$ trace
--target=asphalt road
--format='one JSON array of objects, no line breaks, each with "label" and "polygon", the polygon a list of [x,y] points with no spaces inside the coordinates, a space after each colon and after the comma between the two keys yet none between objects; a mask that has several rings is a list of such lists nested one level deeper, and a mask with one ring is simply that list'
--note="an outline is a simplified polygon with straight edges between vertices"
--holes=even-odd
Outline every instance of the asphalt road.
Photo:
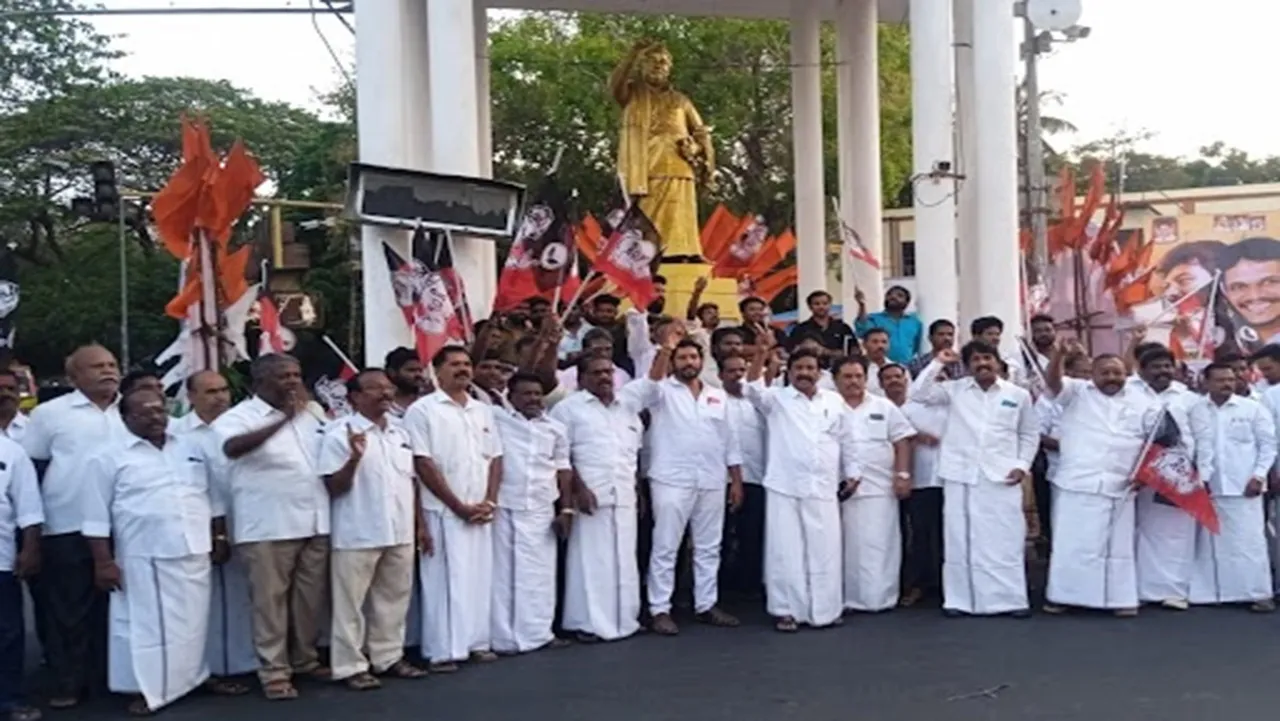
[{"label": "asphalt road", "polygon": [[[1027,619],[944,619],[934,610],[919,609],[848,618],[843,628],[786,635],[775,633],[762,615],[748,617],[742,629],[712,629],[685,623],[679,638],[642,636],[618,643],[539,652],[420,681],[390,681],[379,691],[356,693],[334,685],[304,684],[298,701],[268,703],[256,695],[237,698],[190,697],[162,712],[160,718],[176,721],[317,721],[390,718],[427,718],[469,721],[544,719],[559,721],[833,721],[1012,720],[1168,721],[1266,717],[1273,714],[1280,697],[1273,670],[1280,667],[1280,615],[1260,616],[1234,609],[1196,609],[1182,614],[1153,609],[1132,620],[1092,614]],[[111,698],[45,718],[69,721],[124,717],[123,703]]]}]

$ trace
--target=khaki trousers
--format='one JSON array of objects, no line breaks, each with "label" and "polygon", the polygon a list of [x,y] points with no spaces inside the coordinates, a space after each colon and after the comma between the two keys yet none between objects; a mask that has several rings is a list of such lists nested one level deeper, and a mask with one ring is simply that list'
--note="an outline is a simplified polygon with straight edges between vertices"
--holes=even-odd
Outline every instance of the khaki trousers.
[{"label": "khaki trousers", "polygon": [[406,618],[412,595],[416,554],[413,543],[394,546],[368,549],[334,550],[332,554],[333,608],[331,634],[331,663],[334,679],[345,679],[368,671],[383,672],[402,659],[405,638]]},{"label": "khaki trousers", "polygon": [[235,547],[247,565],[253,613],[253,640],[259,664],[259,680],[264,683],[290,678],[293,672],[307,673],[320,667],[317,649],[321,620],[327,608],[329,572],[329,536],[315,536],[310,538],[246,543]]}]

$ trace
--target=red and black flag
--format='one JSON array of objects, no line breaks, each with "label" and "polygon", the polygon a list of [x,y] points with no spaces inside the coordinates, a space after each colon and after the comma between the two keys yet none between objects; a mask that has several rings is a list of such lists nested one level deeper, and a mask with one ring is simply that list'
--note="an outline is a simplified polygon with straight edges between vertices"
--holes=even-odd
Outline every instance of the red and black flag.
[{"label": "red and black flag", "polygon": [[561,296],[572,296],[577,287],[564,288],[576,279],[576,248],[573,225],[570,221],[567,198],[557,184],[554,176],[547,176],[533,199],[526,207],[499,279],[494,309],[500,311],[508,310],[531,298],[553,299],[557,288],[561,288]]},{"label": "red and black flag", "polygon": [[636,203],[630,207],[616,223],[595,264],[595,269],[609,279],[638,308],[646,308],[659,296],[653,281],[662,259],[662,243],[657,229]]},{"label": "red and black flag", "polygon": [[1161,408],[1159,417],[1144,446],[1133,474],[1135,482],[1151,487],[1158,496],[1157,500],[1176,506],[1189,514],[1201,525],[1214,534],[1219,533],[1219,520],[1207,488],[1201,481],[1186,445],[1182,442],[1181,431],[1167,408]]},{"label": "red and black flag", "polygon": [[14,251],[9,248],[0,248],[0,356],[12,350],[16,333],[16,314],[21,298],[17,261]]},{"label": "red and black flag", "polygon": [[322,405],[331,418],[338,418],[350,414],[352,410],[347,397],[347,382],[359,373],[359,369],[328,335],[320,335],[320,344],[315,344],[308,349],[310,353],[303,364],[304,368],[304,379],[310,389],[315,400]]},{"label": "red and black flag", "polygon": [[468,338],[469,314],[462,280],[453,265],[452,249],[447,234],[418,227],[412,239],[412,257],[405,259],[387,244],[383,245],[385,258],[391,273],[393,291],[407,323],[414,332],[416,349],[421,360],[426,363],[449,342],[463,342]]}]

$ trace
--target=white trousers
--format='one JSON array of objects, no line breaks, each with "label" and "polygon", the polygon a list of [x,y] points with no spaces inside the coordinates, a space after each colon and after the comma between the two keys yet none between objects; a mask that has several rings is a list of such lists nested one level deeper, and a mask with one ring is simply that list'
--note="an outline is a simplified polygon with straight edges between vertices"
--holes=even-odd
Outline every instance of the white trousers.
[{"label": "white trousers", "polygon": [[1172,600],[1189,600],[1196,544],[1197,524],[1190,514],[1158,498],[1152,489],[1144,486],[1138,491],[1136,503],[1136,548],[1138,595],[1141,602],[1157,603]]},{"label": "white trousers", "polygon": [[636,555],[637,531],[637,510],[633,507],[601,506],[591,514],[577,514],[566,549],[565,592],[562,624],[565,629],[593,635],[604,640],[616,640],[630,636],[639,630],[640,597],[639,578]]},{"label": "white trousers", "polygon": [[232,556],[225,564],[213,567],[211,578],[211,597],[207,645],[205,656],[211,674],[218,676],[232,676],[251,673],[258,669],[258,662],[253,642],[252,624],[253,610],[246,567],[243,560],[233,549]]},{"label": "white trousers", "polygon": [[1050,603],[1097,609],[1129,609],[1138,607],[1137,578],[1134,548],[1135,518],[1135,501],[1131,493],[1118,497],[1076,492],[1052,487],[1052,545],[1046,598]]},{"label": "white trousers", "polygon": [[843,596],[845,608],[863,611],[880,611],[895,607],[899,597],[902,550],[898,499],[891,495],[864,496],[856,495],[840,504],[842,528],[844,569]]},{"label": "white trousers", "polygon": [[1026,521],[1023,509],[1023,491],[1019,486],[981,479],[973,485],[945,481],[944,486],[944,550],[943,579],[944,608],[968,614],[983,615],[1007,613],[1028,609],[1025,569]]},{"label": "white trousers", "polygon": [[647,588],[650,613],[654,615],[669,613],[674,589],[677,558],[685,533],[688,528],[692,536],[695,612],[702,613],[714,608],[718,599],[718,578],[726,503],[725,488],[703,489],[650,482],[650,495],[654,522]]},{"label": "white trousers", "polygon": [[792,617],[796,622],[818,627],[830,625],[840,618],[843,604],[842,543],[839,503],[836,498],[797,498],[766,489],[765,546],[764,570],[768,613],[776,618]]},{"label": "white trousers", "polygon": [[123,557],[116,559],[122,574],[121,588],[110,595],[110,629],[108,643],[108,683],[110,690],[119,693],[142,695],[149,709],[154,711],[179,699],[200,686],[210,676],[204,657],[209,617],[211,561],[207,553],[171,559]]},{"label": "white trousers", "polygon": [[479,525],[469,524],[450,512],[431,510],[424,514],[435,546],[433,554],[422,556],[420,562],[422,590],[422,655],[432,663],[467,661],[471,652],[491,650],[490,608],[492,597],[492,523]]},{"label": "white trousers", "polygon": [[1269,564],[1262,497],[1247,498],[1240,496],[1214,496],[1213,501],[1220,523],[1220,533],[1216,536],[1199,525],[1195,551],[1195,560],[1191,583],[1190,602],[1198,604],[1235,603],[1261,601],[1272,597],[1272,580]]},{"label": "white trousers", "polygon": [[497,509],[494,524],[493,591],[491,629],[493,651],[505,653],[527,652],[543,647],[554,639],[552,628],[555,616],[557,543],[552,524],[556,513],[550,504],[536,510]]},{"label": "white trousers", "polygon": [[333,549],[331,553],[332,610],[331,633],[331,665],[334,679],[341,680],[369,671],[382,672],[403,658],[405,619],[411,597],[417,551],[412,543],[388,547],[365,549]]}]

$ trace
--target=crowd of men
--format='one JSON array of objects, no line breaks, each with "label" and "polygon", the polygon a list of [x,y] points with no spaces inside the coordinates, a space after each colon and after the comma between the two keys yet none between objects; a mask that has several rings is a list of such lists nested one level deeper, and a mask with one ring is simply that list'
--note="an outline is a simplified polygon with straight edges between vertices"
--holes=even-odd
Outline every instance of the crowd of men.
[{"label": "crowd of men", "polygon": [[[936,601],[947,615],[1028,615],[1027,540],[1051,538],[1046,613],[1080,606],[1134,616],[1139,606],[1242,603],[1259,612],[1275,609],[1264,502],[1276,459],[1275,413],[1280,402],[1280,346],[1269,346],[1253,358],[1219,358],[1193,380],[1165,347],[1136,340],[1126,356],[1090,356],[1043,315],[1031,319],[1025,354],[1001,354],[1002,320],[973,319],[968,342],[956,350],[956,325],[943,319],[922,328],[902,287],[888,290],[882,312],[868,314],[861,294],[854,327],[832,317],[828,293],[809,295],[810,318],[785,335],[770,327],[764,301],[743,300],[740,324],[721,323],[717,306],[700,302],[701,282],[684,318],[620,309],[617,298],[599,295],[561,321],[547,302],[538,300],[479,325],[471,347],[448,345],[425,367],[413,350],[400,348],[347,382],[349,414],[327,417],[308,396],[299,362],[285,354],[262,355],[251,365],[251,396],[233,405],[229,383],[215,371],[196,374],[185,384],[191,412],[171,419],[159,378],[141,371],[122,376],[110,351],[93,344],[69,355],[65,371],[74,391],[19,414],[15,378],[0,370],[0,706],[15,721],[39,719],[40,711],[23,700],[23,580],[29,585],[54,709],[71,708],[99,689],[130,695],[129,712],[146,715],[200,688],[219,694],[245,694],[244,674],[255,673],[266,699],[297,698],[296,677],[330,680],[360,691],[539,649],[623,639],[642,629],[677,636],[673,602],[686,577],[695,620],[723,628],[739,623],[720,603],[722,593],[760,599],[780,632],[840,625],[845,614]],[[1166,412],[1176,423],[1221,521],[1216,535],[1133,480],[1135,465]],[[1254,364],[1266,379],[1255,389],[1247,376]]]}]

